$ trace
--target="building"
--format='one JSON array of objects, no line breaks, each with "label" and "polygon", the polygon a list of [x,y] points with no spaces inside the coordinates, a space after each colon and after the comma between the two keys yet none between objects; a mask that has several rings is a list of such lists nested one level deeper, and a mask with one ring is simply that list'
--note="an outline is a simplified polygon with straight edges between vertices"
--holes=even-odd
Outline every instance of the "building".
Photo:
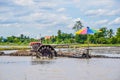
[{"label": "building", "polygon": [[45,36],[45,41],[47,39],[51,39],[53,37],[51,36]]}]

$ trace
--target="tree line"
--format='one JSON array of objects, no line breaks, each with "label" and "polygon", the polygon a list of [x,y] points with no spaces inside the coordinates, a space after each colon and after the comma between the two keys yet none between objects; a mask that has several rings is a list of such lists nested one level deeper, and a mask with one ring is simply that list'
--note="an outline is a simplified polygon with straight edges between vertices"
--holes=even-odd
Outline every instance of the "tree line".
[{"label": "tree line", "polygon": [[[87,34],[85,35],[78,34],[80,35],[77,34],[75,35],[71,33],[70,34],[66,33],[64,33],[60,30],[58,30],[57,35],[58,36],[52,36],[51,39],[45,40],[43,37],[43,42],[48,44],[49,43],[61,44],[65,44],[70,43],[68,44],[73,43],[79,43],[83,44],[87,43],[87,39],[89,39],[89,43],[94,44],[120,44],[120,28],[117,29],[116,33],[113,32],[113,29],[107,29],[107,27],[103,27],[98,30],[102,32],[96,33],[92,35],[87,36]],[[73,30],[76,31],[77,31],[83,28],[84,27],[82,23],[80,22],[82,21],[76,21],[76,22],[73,27]]]},{"label": "tree line", "polygon": [[[50,36],[52,37],[48,39],[45,39],[45,37],[40,38],[39,40],[32,38],[31,38],[28,36],[26,36],[22,34],[18,37],[14,36],[10,36],[6,38],[5,38],[1,36],[0,39],[0,43],[2,44],[6,43],[4,44],[15,44],[22,45],[20,44],[27,45],[31,42],[39,41],[41,40],[43,44],[69,44],[76,43],[85,44],[87,43],[87,39],[89,39],[89,43],[94,44],[120,44],[120,26],[117,30],[115,34],[112,29],[107,29],[107,27],[103,27],[98,30],[102,31],[88,36],[86,35],[77,34],[71,33],[65,33],[60,30],[57,31],[57,35],[56,36],[52,35],[54,36]],[[81,22],[82,21],[76,21],[75,25],[73,26],[73,30],[77,31],[82,28],[84,27]]]},{"label": "tree line", "polygon": [[58,30],[57,35],[58,36],[53,36],[49,39],[46,39],[42,38],[43,43],[50,44],[54,44],[52,43],[57,44],[68,44],[75,43],[86,44],[87,43],[87,39],[89,36],[89,43],[94,44],[120,44],[120,28],[118,28],[116,33],[114,34],[112,29],[108,29],[105,27],[99,29],[101,32],[96,33],[92,35],[86,36],[88,35],[80,35],[82,34],[78,35],[78,34],[75,35],[71,33],[67,34],[69,33],[64,33],[60,30]]},{"label": "tree line", "polygon": [[26,35],[22,34],[21,35],[17,37],[18,36],[10,36],[6,38],[5,38],[1,36],[0,39],[0,43],[3,44],[11,44],[24,45],[28,45],[30,42],[37,41],[36,39],[32,38],[28,37],[30,36],[24,36]]}]

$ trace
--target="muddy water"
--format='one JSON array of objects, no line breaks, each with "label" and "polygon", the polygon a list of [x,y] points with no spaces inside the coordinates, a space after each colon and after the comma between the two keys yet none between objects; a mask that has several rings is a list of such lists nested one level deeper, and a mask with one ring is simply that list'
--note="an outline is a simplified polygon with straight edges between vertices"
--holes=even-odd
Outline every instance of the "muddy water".
[{"label": "muddy water", "polygon": [[0,56],[0,80],[120,80],[120,59],[102,59],[104,58],[99,59],[95,58],[89,59],[84,59],[66,58],[59,58],[59,57],[55,59],[47,60],[39,60],[33,59],[30,57],[22,57],[4,56]]}]

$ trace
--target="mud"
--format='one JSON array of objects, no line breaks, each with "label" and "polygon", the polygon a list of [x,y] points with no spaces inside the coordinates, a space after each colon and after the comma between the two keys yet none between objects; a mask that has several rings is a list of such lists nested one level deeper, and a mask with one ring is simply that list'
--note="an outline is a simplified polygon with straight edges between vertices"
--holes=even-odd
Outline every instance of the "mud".
[{"label": "mud", "polygon": [[[103,55],[90,55],[86,56],[86,54],[82,53],[80,53],[76,52],[78,53],[71,52],[67,52],[57,51],[58,57],[63,57],[76,58],[113,58],[120,59],[120,57],[111,57]],[[0,52],[0,56],[36,56],[36,53],[34,52],[32,52],[28,50],[18,50],[18,51],[10,53],[11,54],[5,54],[4,52]]]},{"label": "mud", "polygon": [[0,56],[5,55],[5,53],[4,52],[0,52]]}]

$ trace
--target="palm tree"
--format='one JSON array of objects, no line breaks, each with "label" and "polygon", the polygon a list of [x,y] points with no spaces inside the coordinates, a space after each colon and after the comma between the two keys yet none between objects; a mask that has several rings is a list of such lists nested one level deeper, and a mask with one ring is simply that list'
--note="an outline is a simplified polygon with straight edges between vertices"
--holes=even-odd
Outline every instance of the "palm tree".
[{"label": "palm tree", "polygon": [[72,29],[75,29],[73,30],[77,31],[83,27],[84,27],[81,22],[82,21],[76,21],[76,22]]},{"label": "palm tree", "polygon": [[117,30],[116,35],[117,38],[120,37],[120,26]]},{"label": "palm tree", "polygon": [[113,30],[111,29],[109,30],[108,31],[108,36],[109,38],[113,37]]}]

